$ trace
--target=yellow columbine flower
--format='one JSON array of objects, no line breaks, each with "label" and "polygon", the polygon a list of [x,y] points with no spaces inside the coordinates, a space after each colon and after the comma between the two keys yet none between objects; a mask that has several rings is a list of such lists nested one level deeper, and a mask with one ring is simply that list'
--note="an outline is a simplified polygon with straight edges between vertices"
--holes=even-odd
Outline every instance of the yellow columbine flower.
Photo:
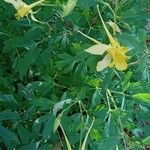
[{"label": "yellow columbine flower", "polygon": [[28,17],[29,13],[31,15],[31,19],[34,21],[38,21],[39,22],[37,19],[36,20],[33,14],[37,13],[35,12],[34,11],[33,13],[32,8],[40,4],[42,4],[43,1],[46,1],[44,0],[40,0],[29,5],[28,5],[24,2],[21,0],[4,0],[5,2],[10,3],[13,5],[17,12],[15,15],[16,19],[18,19],[19,21],[19,19],[24,17]]},{"label": "yellow columbine flower", "polygon": [[106,51],[107,53],[103,59],[97,63],[96,71],[101,71],[107,67],[109,66],[110,68],[114,66],[115,66],[117,70],[123,71],[123,70],[127,69],[127,61],[128,57],[124,54],[127,52],[128,48],[124,47],[121,46],[117,40],[118,39],[113,38],[113,37],[110,33],[106,26],[100,13],[98,8],[99,15],[102,23],[102,24],[107,35],[109,39],[110,43],[109,45],[103,44],[100,42],[86,35],[80,31],[78,29],[78,32],[82,34],[84,36],[88,38],[97,44],[93,46],[85,50],[85,51],[90,53],[93,54],[97,55],[101,55]]},{"label": "yellow columbine flower", "polygon": [[111,46],[107,51],[108,51],[108,53],[112,60],[111,64],[109,64],[109,67],[111,67],[115,66],[117,70],[121,70],[120,71],[127,69],[127,56],[124,54],[127,52],[128,48],[120,46],[120,45],[117,40],[118,39],[114,39],[112,35],[110,33],[106,26],[100,13],[99,9],[98,8],[99,15],[101,20],[106,33],[109,39]]}]

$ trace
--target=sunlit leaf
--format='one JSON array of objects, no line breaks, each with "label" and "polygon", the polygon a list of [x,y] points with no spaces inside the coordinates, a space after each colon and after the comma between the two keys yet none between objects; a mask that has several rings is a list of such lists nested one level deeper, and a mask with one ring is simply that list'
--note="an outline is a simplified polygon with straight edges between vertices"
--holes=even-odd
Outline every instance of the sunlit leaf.
[{"label": "sunlit leaf", "polygon": [[150,136],[146,137],[142,142],[145,144],[143,145],[150,145]]},{"label": "sunlit leaf", "polygon": [[142,102],[150,103],[150,93],[140,93],[133,95],[133,98],[135,98],[141,101]]},{"label": "sunlit leaf", "polygon": [[68,0],[67,4],[65,5],[63,5],[63,10],[62,17],[67,17],[65,16],[69,15],[76,5],[77,0]]},{"label": "sunlit leaf", "polygon": [[53,110],[53,115],[57,115],[56,114],[60,109],[63,109],[61,108],[65,105],[63,104],[70,104],[71,103],[71,99],[67,99],[62,101],[61,101],[55,104]]}]

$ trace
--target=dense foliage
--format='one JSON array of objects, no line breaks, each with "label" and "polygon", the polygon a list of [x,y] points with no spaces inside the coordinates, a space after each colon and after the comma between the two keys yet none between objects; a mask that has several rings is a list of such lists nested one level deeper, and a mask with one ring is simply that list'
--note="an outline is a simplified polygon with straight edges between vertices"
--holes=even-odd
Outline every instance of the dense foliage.
[{"label": "dense foliage", "polygon": [[[22,150],[39,150],[64,149],[82,150],[86,149],[99,150],[141,150],[148,149],[150,142],[150,54],[149,49],[150,33],[150,27],[148,24],[148,19],[150,11],[150,5],[149,0],[78,0],[73,4],[73,0],[66,1],[60,0],[47,0],[42,3],[46,5],[41,5],[31,8],[35,11],[41,8],[34,16],[34,19],[25,16],[17,20],[14,15],[16,11],[12,4],[6,2],[1,0],[0,5],[0,46],[1,50],[0,57],[0,146],[2,150],[6,149],[11,150],[15,149]],[[100,12],[106,25],[112,36],[116,38],[120,44],[128,48],[126,55],[128,56],[128,66],[126,70],[120,71],[115,68],[106,68],[98,73],[96,70],[97,61],[102,60],[104,55],[92,55],[84,50],[94,45],[93,41],[79,33],[79,30],[83,33],[105,44],[109,44],[109,40],[103,26],[98,14],[97,5],[99,5]],[[115,31],[108,24],[109,19],[113,22],[120,28],[121,32],[114,34]],[[28,4],[34,3],[32,0],[24,0]],[[36,18],[41,22],[34,20]]]}]

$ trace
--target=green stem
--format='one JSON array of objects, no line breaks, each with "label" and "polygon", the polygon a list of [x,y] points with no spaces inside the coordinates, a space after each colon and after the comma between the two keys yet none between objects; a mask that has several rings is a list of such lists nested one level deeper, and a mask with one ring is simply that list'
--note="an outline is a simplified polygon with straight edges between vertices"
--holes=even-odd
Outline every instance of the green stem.
[{"label": "green stem", "polygon": [[31,9],[36,6],[40,4],[46,0],[40,0],[38,1],[33,3],[28,6],[29,8],[30,9]]},{"label": "green stem", "polygon": [[123,111],[124,110],[125,100],[125,96],[123,96],[121,106],[121,110]]},{"label": "green stem", "polygon": [[60,113],[63,113],[71,107],[79,101],[77,99],[75,102],[71,104]]},{"label": "green stem", "polygon": [[108,90],[113,93],[114,93],[128,97],[133,97],[131,95],[125,94],[122,92],[115,91],[111,90]]},{"label": "green stem", "polygon": [[95,121],[95,118],[93,116],[93,120],[89,129],[86,135],[82,145],[81,150],[85,150],[85,148],[88,137],[89,134]]},{"label": "green stem", "polygon": [[65,138],[66,143],[68,150],[72,150],[71,146],[69,141],[63,128],[59,120],[57,118],[57,122],[58,122],[61,129]]},{"label": "green stem", "polygon": [[114,22],[117,23],[117,14],[118,10],[119,2],[118,0],[115,0],[115,9],[114,13],[115,11],[114,17],[115,15]]},{"label": "green stem", "polygon": [[100,2],[107,6],[109,8],[113,15],[115,14],[115,13],[111,6],[107,3],[103,1],[98,1]]},{"label": "green stem", "polygon": [[[125,150],[129,150],[127,146],[127,142],[126,141],[124,132],[123,127],[120,116],[118,115],[117,114],[118,120],[117,118],[120,128],[120,133],[122,137],[125,148]],[[114,106],[117,111],[118,109],[118,108],[114,99],[113,100],[113,96],[112,96],[110,91],[107,89],[108,95],[110,96],[110,100],[111,99]]]},{"label": "green stem", "polygon": [[102,43],[93,38],[85,34],[79,30],[76,31],[78,32],[84,36],[85,37],[89,39],[97,44],[101,44]]},{"label": "green stem", "polygon": [[108,106],[109,111],[108,109],[109,113],[111,111],[111,107],[108,95],[108,93],[106,93],[106,97]]},{"label": "green stem", "polygon": [[[83,114],[83,113],[81,105],[81,101],[77,102],[79,103],[79,107],[81,115],[81,120],[84,125]],[[80,137],[79,150],[81,149],[82,143],[82,132],[83,134],[82,130],[83,132],[83,127],[81,127]]]}]

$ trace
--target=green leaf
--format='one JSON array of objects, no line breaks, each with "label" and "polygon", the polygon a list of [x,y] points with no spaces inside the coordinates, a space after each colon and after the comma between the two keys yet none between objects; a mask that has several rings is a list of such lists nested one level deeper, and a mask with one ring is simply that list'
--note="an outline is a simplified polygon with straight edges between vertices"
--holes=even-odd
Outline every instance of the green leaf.
[{"label": "green leaf", "polygon": [[[144,28],[144,27],[146,23],[146,19],[148,15],[148,12],[144,11],[146,8],[147,7],[146,4],[149,5],[147,0],[142,1],[134,0],[130,0],[132,1],[128,1],[124,4],[126,5],[121,5],[124,6],[120,8],[122,8],[121,15],[121,19],[132,25],[136,25],[134,26],[139,27]],[[144,2],[144,6],[143,4]]]},{"label": "green leaf", "polygon": [[32,105],[36,107],[36,108],[40,108],[38,109],[42,111],[45,110],[49,110],[51,107],[52,109],[52,107],[54,104],[55,103],[50,100],[43,97],[41,97],[37,99],[33,99],[30,103]]},{"label": "green leaf", "polygon": [[[53,149],[53,145],[49,144],[45,144],[41,146],[38,150],[49,150]],[[59,143],[58,146],[59,148],[59,144],[61,148],[61,145]]]},{"label": "green leaf", "polygon": [[53,115],[55,116],[59,110],[63,108],[64,104],[70,104],[71,103],[71,99],[68,99],[61,101],[55,104],[53,110]]},{"label": "green leaf", "polygon": [[16,101],[13,95],[7,94],[3,94],[1,91],[0,94],[0,102],[9,103],[16,103]]},{"label": "green leaf", "polygon": [[37,150],[39,144],[37,143],[32,143],[30,144],[29,144],[19,147],[18,150]]},{"label": "green leaf", "polygon": [[77,3],[81,9],[86,10],[90,8],[90,7],[95,5],[96,1],[97,0],[78,0],[78,3]]},{"label": "green leaf", "polygon": [[92,105],[94,106],[99,103],[100,103],[101,95],[100,91],[98,90],[96,90],[93,95],[92,100]]},{"label": "green leaf", "polygon": [[4,142],[8,150],[10,150],[14,149],[15,146],[18,142],[19,144],[19,141],[16,135],[17,134],[15,134],[6,128],[1,125],[0,126],[0,136]]},{"label": "green leaf", "polygon": [[42,133],[44,140],[47,140],[51,138],[52,130],[53,132],[54,122],[54,116],[51,114],[50,118],[48,120],[45,125],[44,129]]},{"label": "green leaf", "polygon": [[144,139],[142,140],[144,141],[142,141],[144,145],[150,145],[150,136],[149,136]]},{"label": "green leaf", "polygon": [[102,138],[100,133],[95,129],[92,129],[90,135],[91,139],[94,140],[98,141],[99,140]]},{"label": "green leaf", "polygon": [[24,47],[28,49],[30,48],[28,47],[31,47],[35,45],[37,45],[35,41],[36,40],[40,40],[40,39],[42,35],[41,33],[43,32],[41,27],[37,26],[38,27],[34,27],[30,29],[26,32],[23,33],[23,35],[16,35],[13,37],[5,41],[5,45],[4,50],[6,51],[11,50],[15,48],[19,48],[17,47],[21,48]]},{"label": "green leaf", "polygon": [[115,137],[112,137],[102,140],[103,141],[98,144],[96,145],[98,145],[98,149],[101,150],[113,150],[117,144],[118,144],[120,140],[119,137],[113,136]]},{"label": "green leaf", "polygon": [[[127,148],[134,150],[138,150],[144,148],[144,138],[150,136],[149,131],[150,131],[149,120],[150,120],[149,97],[150,87],[149,46],[150,44],[149,37],[149,0],[64,0],[45,0],[43,4],[32,10],[38,19],[45,21],[42,23],[33,22],[26,17],[16,21],[14,16],[16,12],[12,5],[6,3],[7,0],[1,0],[0,7],[0,47],[1,47],[0,60],[0,149],[6,149],[11,150],[15,149],[26,150],[37,150],[66,149],[68,143],[68,148],[77,149],[105,150],[121,150],[125,149],[124,140],[122,136],[121,129],[126,134],[125,139],[127,143]],[[111,60],[102,59],[108,56],[107,45],[96,45],[92,42],[109,44],[109,40],[101,24],[96,7],[98,4],[102,15],[109,28],[114,38],[116,38],[121,46],[129,48],[126,54],[128,57],[128,68],[124,71],[119,71],[114,68],[109,67],[100,72],[96,72],[96,66],[98,70],[102,70]],[[120,28],[122,32],[113,34],[115,23]],[[90,126],[93,121],[90,119],[93,115],[96,119],[91,130]],[[30,4],[32,0],[22,0]],[[104,65],[99,65],[102,60]],[[91,55],[90,53],[103,55]],[[114,24],[108,20],[114,21]],[[121,112],[120,108],[125,110]],[[18,0],[11,0],[14,2]],[[100,49],[104,52],[99,51]]]},{"label": "green leaf", "polygon": [[26,98],[27,99],[34,100],[35,99],[34,95],[35,95],[35,92],[37,96],[41,98],[38,99],[37,97],[36,101],[37,99],[37,105],[36,104],[36,103],[35,103],[34,102],[35,101],[31,101],[32,104],[32,102],[36,105],[35,106],[39,105],[38,104],[38,102],[40,106],[40,101],[42,104],[42,101],[44,102],[44,100],[47,102],[45,103],[49,103],[49,106],[51,102],[47,99],[45,99],[43,98],[43,101],[42,99],[42,97],[48,93],[49,92],[50,92],[53,85],[54,84],[50,81],[47,82],[43,81],[35,81],[33,82],[28,83],[25,87],[22,84],[20,87],[19,91],[19,95],[21,95],[21,96]]},{"label": "green leaf", "polygon": [[27,74],[27,71],[32,63],[35,62],[38,57],[40,53],[40,50],[36,47],[33,48],[28,50],[27,53],[22,57],[24,58],[18,58],[17,62],[15,62],[14,67],[16,72],[19,72],[20,76],[21,77],[22,77]]},{"label": "green leaf", "polygon": [[17,131],[22,143],[24,144],[28,144],[32,138],[32,134],[25,128],[23,126],[19,125],[17,128]]},{"label": "green leaf", "polygon": [[109,70],[107,74],[106,74],[104,79],[103,80],[102,84],[101,85],[102,91],[101,89],[101,94],[102,96],[105,95],[106,89],[108,89],[112,81],[112,79],[114,75],[114,71],[112,69],[110,70]]},{"label": "green leaf", "polygon": [[150,103],[150,93],[139,93],[132,96],[132,97],[141,101],[142,102]]},{"label": "green leaf", "polygon": [[145,48],[144,44],[142,43],[141,42],[138,38],[136,34],[131,34],[124,32],[119,35],[118,36],[119,41],[124,45],[130,49],[128,50],[132,50],[129,52],[133,55],[143,52],[143,51]]},{"label": "green leaf", "polygon": [[94,78],[96,79],[92,79],[87,82],[87,84],[96,88],[98,88],[100,84],[100,79]]},{"label": "green leaf", "polygon": [[16,121],[20,119],[20,115],[16,112],[11,112],[10,110],[6,110],[1,112],[0,113],[0,121],[7,120],[9,120]]},{"label": "green leaf", "polygon": [[72,56],[67,53],[62,53],[64,54],[60,54],[57,56],[61,59],[63,59],[56,62],[56,67],[60,70],[63,68],[67,68],[65,70],[67,71],[65,72],[71,71],[73,68],[76,62],[76,59]]}]

